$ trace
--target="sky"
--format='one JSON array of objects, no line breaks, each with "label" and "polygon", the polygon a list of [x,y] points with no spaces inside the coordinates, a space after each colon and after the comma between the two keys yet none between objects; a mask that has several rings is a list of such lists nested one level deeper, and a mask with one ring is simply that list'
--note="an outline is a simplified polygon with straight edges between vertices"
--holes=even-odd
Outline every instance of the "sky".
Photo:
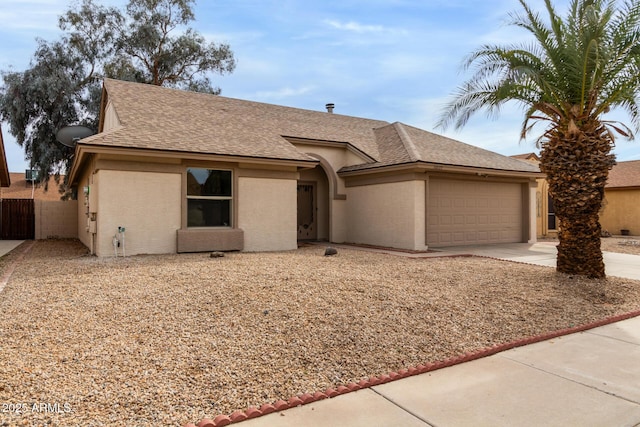
[{"label": "sky", "polygon": [[[529,41],[527,33],[508,24],[509,13],[521,10],[517,0],[294,0],[199,0],[194,9],[196,20],[190,25],[209,41],[229,43],[238,64],[233,74],[212,76],[214,84],[222,89],[223,96],[326,112],[324,104],[335,103],[334,113],[408,124],[505,155],[538,152],[535,142],[539,134],[534,132],[523,141],[519,140],[524,111],[516,104],[505,106],[498,117],[489,117],[481,111],[461,130],[435,128],[444,107],[466,76],[460,65],[468,54],[486,43],[504,45]],[[57,20],[72,4],[65,0],[0,0],[0,71],[21,71],[29,67],[36,45],[36,37],[51,41],[60,38]],[[9,171],[21,172],[28,167],[22,151],[4,123],[2,129]],[[640,159],[640,143],[618,138],[614,151],[619,161]],[[127,0],[95,0],[102,5],[124,6]],[[542,0],[528,0],[534,9],[544,12]],[[569,0],[556,0],[557,9],[564,11]],[[625,114],[614,112],[612,118],[627,121]]]}]

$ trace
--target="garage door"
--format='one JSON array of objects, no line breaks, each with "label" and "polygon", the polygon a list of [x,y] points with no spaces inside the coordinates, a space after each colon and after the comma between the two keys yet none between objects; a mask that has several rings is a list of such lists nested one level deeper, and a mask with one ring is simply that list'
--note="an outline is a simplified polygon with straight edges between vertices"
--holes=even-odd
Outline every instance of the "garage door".
[{"label": "garage door", "polygon": [[466,181],[435,179],[429,179],[429,190],[427,243],[430,247],[518,242],[522,242],[522,188],[520,184],[477,181]]}]

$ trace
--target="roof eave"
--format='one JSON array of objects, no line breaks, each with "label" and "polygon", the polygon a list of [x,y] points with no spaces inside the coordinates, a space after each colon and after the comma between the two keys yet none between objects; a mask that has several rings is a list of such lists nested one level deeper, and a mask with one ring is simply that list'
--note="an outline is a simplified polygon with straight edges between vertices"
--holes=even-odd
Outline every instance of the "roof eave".
[{"label": "roof eave", "polygon": [[605,190],[640,190],[640,184],[635,184],[637,185],[621,185],[609,186],[605,186]]},{"label": "roof eave", "polygon": [[510,170],[458,165],[453,165],[423,162],[419,161],[400,164],[386,165],[379,165],[381,166],[372,165],[362,169],[342,171],[337,171],[341,177],[345,177],[372,174],[382,172],[405,171],[436,172],[442,172],[457,173],[484,176],[516,176],[530,178],[543,178],[547,175],[541,172]]},{"label": "roof eave", "polygon": [[319,165],[319,160],[313,159],[306,160],[302,159],[272,158],[262,157],[231,155],[163,150],[141,148],[119,147],[109,147],[100,145],[96,145],[77,143],[73,162],[69,176],[69,181],[70,185],[76,185],[79,177],[79,173],[83,168],[89,154],[113,154],[117,152],[118,154],[145,157],[168,158],[174,159],[177,157],[186,160],[226,161],[285,166],[303,168],[311,168]]},{"label": "roof eave", "polygon": [[362,158],[365,161],[374,162],[378,160],[370,155],[359,149],[354,145],[349,142],[343,141],[323,140],[290,136],[282,135],[282,139],[283,138],[288,142],[294,145],[297,143],[302,144],[313,145],[323,147],[331,147],[344,148],[354,154]]}]

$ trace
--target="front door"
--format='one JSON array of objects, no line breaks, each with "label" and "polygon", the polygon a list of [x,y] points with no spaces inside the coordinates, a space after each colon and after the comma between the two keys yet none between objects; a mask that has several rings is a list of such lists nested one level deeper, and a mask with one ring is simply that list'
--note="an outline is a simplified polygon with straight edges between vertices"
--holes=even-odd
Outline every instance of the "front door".
[{"label": "front door", "polygon": [[313,182],[299,182],[297,186],[297,223],[298,225],[297,240],[317,240],[316,190],[316,184]]}]

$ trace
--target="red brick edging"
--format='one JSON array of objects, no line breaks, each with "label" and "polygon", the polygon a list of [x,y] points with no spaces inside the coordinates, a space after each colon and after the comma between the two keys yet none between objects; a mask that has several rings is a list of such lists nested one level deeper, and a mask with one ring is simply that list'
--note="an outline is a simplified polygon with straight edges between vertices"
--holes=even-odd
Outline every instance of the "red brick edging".
[{"label": "red brick edging", "polygon": [[198,424],[188,423],[183,427],[221,427],[249,419],[334,397],[339,395],[420,374],[493,355],[511,349],[595,328],[635,317],[640,316],[640,310],[631,312],[603,319],[592,323],[546,333],[536,336],[528,337],[503,344],[499,344],[476,351],[456,356],[446,360],[433,363],[422,364],[386,374],[361,380],[357,383],[350,383],[345,386],[339,386],[335,389],[330,388],[322,392],[317,392],[312,395],[308,393],[292,397],[286,401],[280,399],[272,404],[263,404],[260,408],[250,407],[243,411],[238,410],[229,415],[218,415],[213,420],[206,418],[201,420]]}]

